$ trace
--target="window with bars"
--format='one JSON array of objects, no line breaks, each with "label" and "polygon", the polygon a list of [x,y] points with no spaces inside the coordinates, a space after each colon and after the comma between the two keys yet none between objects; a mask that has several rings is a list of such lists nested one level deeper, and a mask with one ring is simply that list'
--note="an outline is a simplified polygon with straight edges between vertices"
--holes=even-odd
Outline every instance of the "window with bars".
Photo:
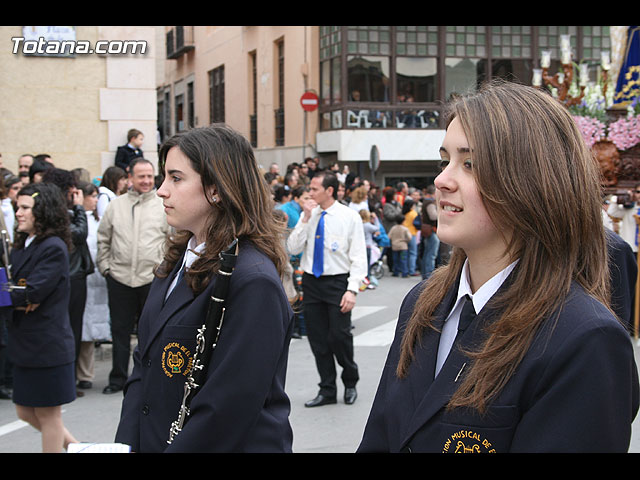
[{"label": "window with bars", "polygon": [[349,26],[347,29],[347,54],[375,55],[391,55],[391,31],[392,27],[388,26]]},{"label": "window with bars", "polygon": [[277,107],[274,112],[275,116],[275,142],[276,146],[283,146],[285,142],[285,124],[284,120],[285,114],[285,91],[284,62],[284,40],[282,39],[276,42],[277,68],[277,79],[278,83],[277,98]]},{"label": "window with bars", "polygon": [[210,102],[210,123],[221,123],[225,121],[225,90],[224,65],[214,69],[209,72]]},{"label": "window with bars", "polygon": [[[320,26],[320,58],[321,128],[366,127],[398,128],[402,123],[395,122],[406,102],[414,101],[423,112],[448,99],[453,93],[463,93],[475,89],[486,79],[498,77],[531,85],[534,67],[539,65],[541,50],[551,50],[552,71],[560,58],[561,35],[570,34],[574,60],[599,65],[601,52],[611,49],[610,26],[467,26]],[[378,117],[381,109],[389,121],[377,122],[373,120],[372,113]],[[354,108],[354,102],[370,113],[363,117],[362,110]]]},{"label": "window with bars", "polygon": [[611,43],[610,30],[610,26],[582,26],[583,35],[582,40],[582,51],[580,59],[584,61],[600,62],[602,51],[610,51],[612,47]]},{"label": "window with bars", "polygon": [[178,132],[185,130],[184,119],[184,94],[180,94],[175,97],[174,103],[175,101],[175,107],[174,111],[175,115],[175,131]]},{"label": "window with bars", "polygon": [[429,56],[434,57],[438,55],[438,26],[396,26],[396,54],[403,56]]},{"label": "window with bars", "polygon": [[341,49],[342,32],[340,26],[320,26],[320,61],[325,60],[340,55],[342,48]]},{"label": "window with bars", "polygon": [[250,121],[250,142],[253,148],[257,147],[257,72],[257,56],[256,51],[249,52],[251,71],[251,83],[252,95]]},{"label": "window with bars", "polygon": [[187,84],[187,95],[188,111],[188,115],[187,128],[191,128],[195,127],[195,119],[194,96],[194,85],[192,81]]}]

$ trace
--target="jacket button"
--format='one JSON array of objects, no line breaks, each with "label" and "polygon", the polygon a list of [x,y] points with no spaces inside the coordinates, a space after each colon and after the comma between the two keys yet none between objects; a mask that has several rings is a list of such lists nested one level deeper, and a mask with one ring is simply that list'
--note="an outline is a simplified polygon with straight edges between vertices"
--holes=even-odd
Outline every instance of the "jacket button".
[{"label": "jacket button", "polygon": [[151,361],[149,358],[146,363],[146,365],[147,367],[151,367]]},{"label": "jacket button", "polygon": [[149,407],[148,405],[144,405],[142,409],[142,413],[145,415],[148,415],[149,413]]}]

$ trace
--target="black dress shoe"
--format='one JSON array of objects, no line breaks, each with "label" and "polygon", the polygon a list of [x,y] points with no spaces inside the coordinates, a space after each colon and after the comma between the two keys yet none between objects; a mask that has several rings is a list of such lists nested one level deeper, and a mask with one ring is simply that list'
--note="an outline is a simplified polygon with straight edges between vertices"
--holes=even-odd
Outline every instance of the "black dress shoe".
[{"label": "black dress shoe", "polygon": [[122,391],[122,387],[116,386],[118,385],[108,385],[104,388],[103,393],[104,394],[112,394],[117,392]]},{"label": "black dress shoe", "polygon": [[305,407],[313,407],[325,405],[330,404],[336,404],[337,402],[336,397],[328,397],[321,394],[319,394],[313,399],[305,403]]},{"label": "black dress shoe", "polygon": [[91,389],[92,387],[92,382],[88,381],[79,381],[77,385],[78,388],[83,389]]},{"label": "black dress shoe", "polygon": [[355,387],[345,388],[344,398],[344,402],[349,405],[354,403],[357,397],[357,392]]}]

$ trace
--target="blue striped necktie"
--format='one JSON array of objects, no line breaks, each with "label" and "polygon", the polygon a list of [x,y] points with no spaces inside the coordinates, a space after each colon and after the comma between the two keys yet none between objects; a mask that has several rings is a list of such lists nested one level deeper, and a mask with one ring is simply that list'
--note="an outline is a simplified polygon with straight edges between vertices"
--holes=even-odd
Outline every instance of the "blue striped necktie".
[{"label": "blue striped necktie", "polygon": [[322,211],[316,230],[315,237],[314,249],[313,266],[312,271],[315,277],[317,278],[321,276],[323,272],[323,264],[324,242],[324,216],[326,215],[326,211]]}]

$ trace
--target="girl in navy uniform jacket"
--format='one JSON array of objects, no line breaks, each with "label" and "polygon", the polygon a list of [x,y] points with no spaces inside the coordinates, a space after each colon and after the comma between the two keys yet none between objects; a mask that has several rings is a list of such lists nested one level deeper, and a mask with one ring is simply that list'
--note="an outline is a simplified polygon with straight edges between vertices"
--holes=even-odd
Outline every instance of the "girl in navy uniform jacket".
[{"label": "girl in navy uniform jacket", "polygon": [[59,188],[53,184],[39,183],[25,186],[18,193],[17,202],[15,243],[10,255],[12,278],[19,285],[26,285],[26,289],[12,291],[10,295],[14,308],[13,317],[9,327],[9,356],[14,365],[14,388],[13,397],[18,417],[42,432],[43,451],[57,453],[76,440],[63,425],[60,406],[75,400],[75,345],[68,314],[69,290],[69,269],[68,250],[71,240],[66,202]]},{"label": "girl in navy uniform jacket", "polygon": [[[285,224],[275,220],[270,192],[259,171],[249,143],[237,133],[221,124],[177,134],[168,140],[159,151],[165,177],[157,193],[163,200],[168,222],[178,232],[170,239],[164,260],[157,270],[138,326],[138,344],[134,352],[134,370],[127,383],[116,441],[130,445],[137,452],[291,452],[292,433],[289,421],[290,404],[284,388],[293,313],[284,292],[280,276],[287,260],[283,241]],[[197,330],[203,325],[219,266],[219,254],[235,239],[239,240],[237,263],[231,277],[223,325],[204,381],[191,400],[190,413],[182,430],[168,443],[171,424],[177,419],[183,396],[185,380],[192,366]]]},{"label": "girl in navy uniform jacket", "polygon": [[[396,333],[360,445],[359,452],[623,452],[629,448],[632,422],[638,410],[638,377],[630,336],[609,308],[610,291],[606,241],[601,218],[599,171],[566,108],[543,91],[511,83],[496,82],[469,96],[456,99],[452,104],[441,149],[442,171],[435,181],[438,210],[438,234],[442,241],[456,247],[451,261],[409,292],[401,307]],[[464,307],[467,296],[473,310]],[[472,321],[465,329],[465,317]]]}]

